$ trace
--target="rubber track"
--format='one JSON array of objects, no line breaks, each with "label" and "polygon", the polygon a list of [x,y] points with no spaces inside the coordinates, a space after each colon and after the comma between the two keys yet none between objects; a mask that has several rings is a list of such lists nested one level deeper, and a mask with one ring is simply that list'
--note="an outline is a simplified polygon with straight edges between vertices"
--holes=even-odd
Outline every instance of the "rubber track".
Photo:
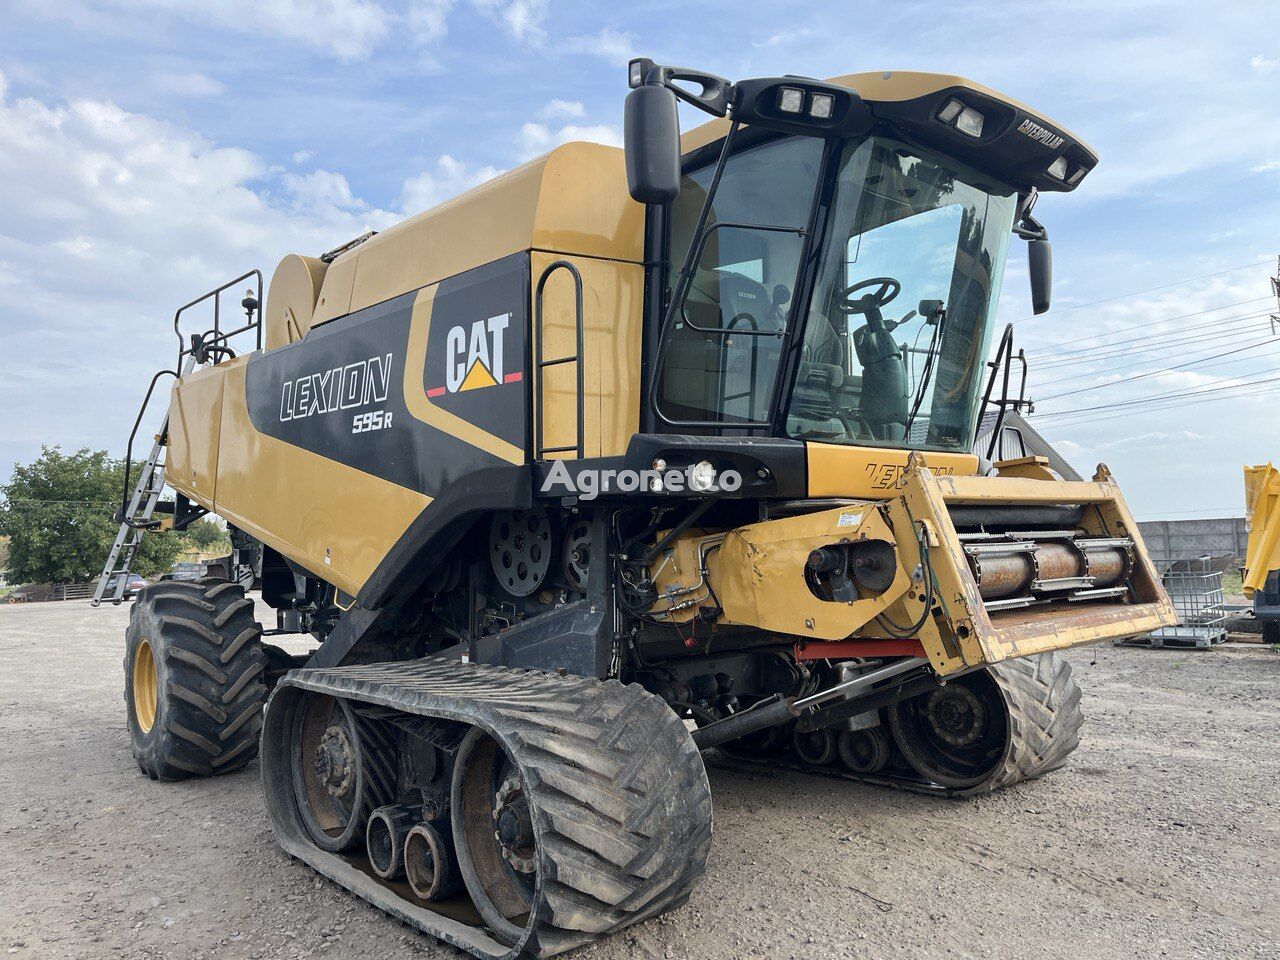
[{"label": "rubber track", "polygon": [[[684,903],[704,871],[712,835],[711,796],[703,762],[684,725],[662,701],[635,685],[433,659],[412,662],[292,671],[282,679],[268,706],[264,743],[263,774],[267,805],[277,836],[287,851],[390,913],[480,957],[552,956]],[[281,749],[291,710],[300,700],[297,690],[306,690],[481,727],[498,741],[518,765],[533,803],[539,880],[530,922],[517,945],[505,947],[484,932],[400,898],[337,856],[324,853],[302,839],[287,791],[287,750]]]},{"label": "rubber track", "polygon": [[[1057,653],[1045,654],[1006,660],[987,668],[1003,693],[1011,735],[1001,762],[981,784],[963,789],[945,787],[924,778],[888,770],[868,775],[854,773],[839,762],[817,768],[785,755],[755,758],[719,751],[717,765],[777,768],[901,789],[938,796],[966,797],[998,790],[1061,768],[1079,744],[1079,733],[1085,719],[1080,708],[1081,693],[1072,676],[1070,664]],[[903,756],[894,743],[895,754]]]}]

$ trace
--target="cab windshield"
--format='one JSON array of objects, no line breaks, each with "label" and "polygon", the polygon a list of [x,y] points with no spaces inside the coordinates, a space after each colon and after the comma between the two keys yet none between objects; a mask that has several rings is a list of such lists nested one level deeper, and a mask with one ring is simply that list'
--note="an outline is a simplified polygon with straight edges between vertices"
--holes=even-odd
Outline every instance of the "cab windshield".
[{"label": "cab windshield", "polygon": [[[666,334],[658,387],[658,409],[670,423],[700,430],[760,425],[771,419],[790,315],[802,318],[800,363],[790,397],[782,398],[788,435],[823,442],[967,451],[972,443],[980,377],[1017,199],[1012,190],[987,183],[952,162],[889,139],[872,137],[845,143],[835,163],[835,183],[825,235],[815,248],[816,274],[811,300],[799,311],[791,305],[801,279],[801,256],[822,160],[822,141],[792,137],[751,147],[729,157],[697,253],[691,286]],[[705,167],[687,176],[672,210],[672,257],[678,263],[687,249],[711,170]]]},{"label": "cab windshield", "polygon": [[977,185],[980,178],[891,140],[872,138],[846,147],[839,163],[832,213],[805,327],[799,369],[788,407],[787,430],[792,436],[830,442],[969,451],[973,441],[978,394],[1016,201],[1015,193]]}]

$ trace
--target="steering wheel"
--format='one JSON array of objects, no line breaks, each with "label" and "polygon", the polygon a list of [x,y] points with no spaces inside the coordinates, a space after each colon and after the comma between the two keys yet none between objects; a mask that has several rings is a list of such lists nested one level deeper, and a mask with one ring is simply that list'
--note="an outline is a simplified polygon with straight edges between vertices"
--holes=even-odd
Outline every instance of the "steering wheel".
[{"label": "steering wheel", "polygon": [[[854,284],[846,288],[841,292],[836,309],[845,314],[866,313],[869,307],[882,308],[896,298],[901,290],[901,283],[893,277],[874,277]],[[860,297],[853,295],[868,288],[875,288],[873,291]]]}]

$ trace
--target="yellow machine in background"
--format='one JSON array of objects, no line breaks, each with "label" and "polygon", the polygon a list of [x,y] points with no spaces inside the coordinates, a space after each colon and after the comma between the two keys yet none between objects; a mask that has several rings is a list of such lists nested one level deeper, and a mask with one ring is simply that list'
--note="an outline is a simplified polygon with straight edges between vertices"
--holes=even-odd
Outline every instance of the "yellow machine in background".
[{"label": "yellow machine in background", "polygon": [[1244,594],[1253,602],[1255,617],[1262,623],[1264,642],[1280,644],[1280,470],[1268,463],[1244,468],[1245,492],[1245,517],[1249,534],[1242,578]]}]

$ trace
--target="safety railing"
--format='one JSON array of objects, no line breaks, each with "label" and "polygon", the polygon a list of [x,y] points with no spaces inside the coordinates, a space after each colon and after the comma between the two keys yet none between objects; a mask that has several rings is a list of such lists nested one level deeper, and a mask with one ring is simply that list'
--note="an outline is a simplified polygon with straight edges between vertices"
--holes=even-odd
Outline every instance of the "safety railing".
[{"label": "safety railing", "polygon": [[[583,284],[579,270],[570,261],[558,260],[549,264],[540,276],[535,293],[535,375],[534,397],[536,438],[534,451],[534,460],[544,460],[547,454],[574,452],[579,460],[584,457],[585,445],[584,382],[583,345],[584,341]],[[544,370],[570,363],[576,364],[576,442],[568,445],[546,446],[544,440]],[[575,341],[573,354],[549,359],[544,359],[544,292],[548,280],[558,270],[567,270],[573,278],[575,294]]]}]

